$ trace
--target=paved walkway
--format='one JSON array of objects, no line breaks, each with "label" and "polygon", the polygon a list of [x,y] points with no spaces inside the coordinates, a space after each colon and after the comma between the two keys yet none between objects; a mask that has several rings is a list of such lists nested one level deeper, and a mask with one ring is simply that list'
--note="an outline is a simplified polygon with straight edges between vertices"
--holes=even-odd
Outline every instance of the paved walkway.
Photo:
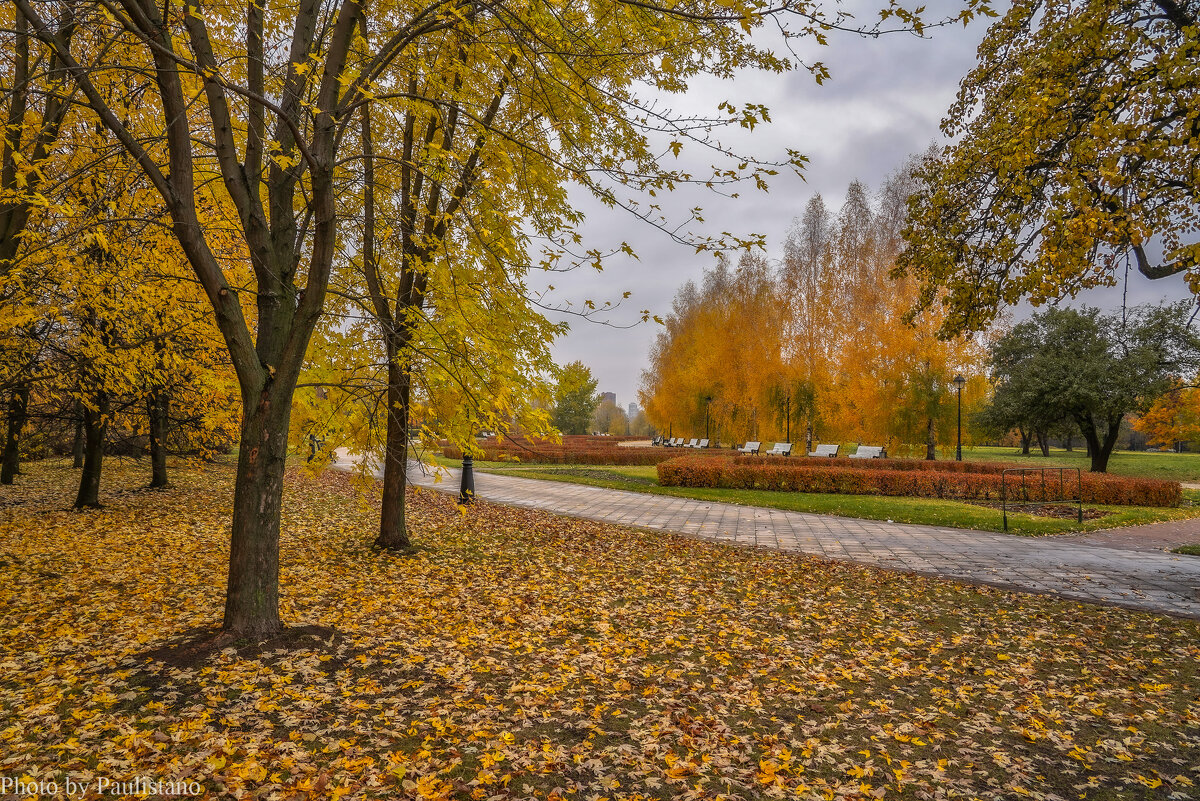
[{"label": "paved walkway", "polygon": [[[1052,594],[1071,599],[1200,618],[1200,557],[1114,547],[1078,537],[1030,538],[994,533],[802,513],[606,489],[591,486],[475,472],[477,497],[495,502],[624,525],[672,531],[719,542],[800,552],[829,558],[1036,593]],[[449,469],[438,483],[415,467],[409,473],[414,484],[457,493],[460,471]],[[1200,519],[1182,524],[1193,527],[1200,542]],[[1091,539],[1108,532],[1085,535]]]}]

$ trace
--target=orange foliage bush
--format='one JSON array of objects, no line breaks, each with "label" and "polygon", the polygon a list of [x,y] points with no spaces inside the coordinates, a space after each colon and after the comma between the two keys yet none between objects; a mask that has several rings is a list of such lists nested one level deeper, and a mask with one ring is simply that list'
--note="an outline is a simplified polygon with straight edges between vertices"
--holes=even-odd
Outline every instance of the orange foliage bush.
[{"label": "orange foliage bush", "polygon": [[[961,500],[1001,500],[1004,465],[904,460],[765,459],[752,457],[717,459],[683,456],[657,464],[659,485],[672,486],[938,498]],[[1083,502],[1092,504],[1173,507],[1180,504],[1183,494],[1178,482],[1154,479],[1139,479],[1087,473],[1081,475]],[[1041,478],[1027,478],[1022,491],[1020,480],[1008,476],[1008,495],[1033,502],[1073,497],[1075,490],[1073,472],[1064,474],[1067,486],[1060,491],[1057,474],[1050,474],[1043,488]]]}]

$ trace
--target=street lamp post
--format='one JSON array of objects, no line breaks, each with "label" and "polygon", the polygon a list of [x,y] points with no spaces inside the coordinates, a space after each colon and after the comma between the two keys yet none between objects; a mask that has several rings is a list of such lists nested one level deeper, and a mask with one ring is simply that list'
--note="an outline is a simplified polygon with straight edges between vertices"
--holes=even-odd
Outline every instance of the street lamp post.
[{"label": "street lamp post", "polygon": [[468,453],[464,453],[462,462],[462,466],[460,480],[460,492],[458,500],[460,505],[470,505],[473,501],[475,493],[473,474],[473,457]]},{"label": "street lamp post", "polygon": [[705,396],[706,406],[706,439],[710,439],[710,409],[713,398],[712,396]]},{"label": "street lamp post", "polygon": [[957,390],[957,436],[956,461],[962,462],[962,390],[966,380],[960,373],[954,377],[953,381]]}]

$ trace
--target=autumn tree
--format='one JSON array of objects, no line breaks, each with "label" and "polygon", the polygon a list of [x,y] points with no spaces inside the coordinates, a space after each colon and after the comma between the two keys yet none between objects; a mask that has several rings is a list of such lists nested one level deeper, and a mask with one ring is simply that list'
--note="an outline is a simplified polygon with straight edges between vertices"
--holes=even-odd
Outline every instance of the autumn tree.
[{"label": "autumn tree", "polygon": [[830,388],[831,376],[828,371],[832,364],[839,313],[836,303],[838,279],[834,266],[832,245],[833,225],[832,216],[820,194],[816,194],[807,201],[802,215],[794,221],[785,239],[780,278],[783,302],[786,308],[784,357],[789,369],[789,375],[781,379],[774,404],[778,413],[781,399],[784,417],[788,422],[784,430],[789,434],[793,423],[803,426],[806,449],[812,451],[814,430],[819,422],[819,393]]},{"label": "autumn tree", "polygon": [[1173,448],[1179,443],[1200,440],[1200,393],[1197,389],[1195,380],[1188,384],[1176,377],[1171,388],[1151,404],[1149,408],[1134,421],[1133,428],[1145,434],[1151,444]]},{"label": "autumn tree", "polygon": [[[27,423],[34,368],[44,354],[38,343],[50,325],[36,298],[43,276],[37,265],[22,264],[30,250],[28,227],[50,203],[45,194],[45,164],[51,157],[71,108],[72,86],[56,54],[30,34],[28,22],[13,6],[5,6],[0,24],[0,110],[5,124],[0,154],[0,356],[0,396],[5,402],[5,434],[0,466],[0,483],[11,484],[19,469],[21,442]],[[68,12],[55,21],[57,36],[68,43],[74,30],[73,17]]]},{"label": "autumn tree", "polygon": [[775,420],[773,392],[782,373],[783,317],[773,272],[764,258],[746,252],[734,266],[723,254],[704,274],[701,286],[686,283],[675,296],[672,313],[664,320],[664,329],[657,337],[650,354],[650,366],[643,372],[639,400],[653,424],[661,431],[681,430],[697,437],[716,439],[754,439],[759,429],[773,432]]},{"label": "autumn tree", "polygon": [[[47,205],[47,198],[40,192],[45,182],[44,166],[54,153],[54,147],[72,106],[73,85],[56,50],[40,43],[30,31],[28,19],[13,5],[5,5],[0,31],[0,108],[5,125],[0,162],[0,279],[7,278],[19,256],[23,236],[33,213]],[[77,22],[68,7],[50,23],[54,36],[65,47],[69,46]]]},{"label": "autumn tree", "polygon": [[[923,305],[944,305],[946,332],[983,329],[999,309],[1027,297],[1037,304],[1093,286],[1111,284],[1128,258],[1151,280],[1184,272],[1193,291],[1200,292],[1200,245],[1193,241],[1200,225],[1200,185],[1195,179],[1198,114],[1195,93],[1200,32],[1194,3],[1171,0],[1089,0],[1080,4],[1061,0],[1019,0],[989,31],[979,50],[979,63],[964,80],[942,129],[954,142],[938,157],[929,158],[921,171],[922,187],[914,196],[901,269],[923,282]],[[1160,243],[1166,259],[1157,263],[1151,247]]]},{"label": "autumn tree", "polygon": [[912,162],[897,170],[874,195],[862,182],[852,182],[836,216],[819,196],[810,199],[788,233],[779,270],[770,269],[762,258],[745,255],[733,269],[723,260],[706,273],[702,287],[687,283],[676,296],[673,310],[651,352],[651,367],[643,375],[642,404],[660,429],[676,423],[700,431],[708,410],[724,430],[732,430],[739,440],[794,439],[801,431],[807,448],[817,439],[882,443],[897,446],[920,443],[927,458],[935,458],[938,442],[948,442],[953,432],[956,373],[969,377],[964,396],[968,408],[985,390],[983,349],[974,337],[939,338],[940,316],[908,319],[919,293],[915,280],[891,275],[901,244],[900,234],[907,217],[906,199],[915,181]]},{"label": "autumn tree", "polygon": [[589,432],[592,418],[599,404],[599,397],[596,392],[598,380],[592,377],[590,369],[580,361],[574,361],[562,367],[558,374],[555,392],[555,405],[552,419],[555,427],[563,434],[585,434]]}]

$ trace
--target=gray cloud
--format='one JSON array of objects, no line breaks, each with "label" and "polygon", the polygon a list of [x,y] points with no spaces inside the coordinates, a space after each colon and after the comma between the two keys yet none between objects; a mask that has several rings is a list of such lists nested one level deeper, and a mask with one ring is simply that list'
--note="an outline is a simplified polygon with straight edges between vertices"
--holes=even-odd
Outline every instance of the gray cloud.
[{"label": "gray cloud", "polygon": [[[959,80],[971,69],[984,24],[938,30],[928,40],[901,33],[870,40],[836,34],[827,48],[805,45],[801,57],[826,63],[833,79],[818,87],[808,73],[795,72],[779,76],[745,72],[732,81],[699,80],[685,96],[664,98],[662,104],[681,112],[711,113],[721,101],[765,103],[771,110],[772,124],[750,133],[740,130],[722,132],[722,140],[734,149],[766,160],[783,158],[792,147],[811,158],[803,180],[787,174],[776,178],[768,195],[748,189],[736,201],[688,186],[658,199],[667,215],[681,220],[694,205],[705,208],[705,224],[693,228],[697,234],[764,234],[768,240],[768,257],[777,257],[785,232],[808,198],[819,191],[833,209],[840,205],[847,183],[858,178],[874,189],[909,156],[942,139],[938,124],[955,97]],[[641,257],[613,259],[602,274],[583,269],[555,281],[558,299],[617,299],[624,290],[633,292],[631,299],[608,317],[615,322],[630,322],[639,308],[666,315],[676,290],[686,281],[698,279],[713,257],[677,244],[661,232],[577,195],[577,204],[589,214],[584,232],[590,246],[605,248],[628,240]],[[623,330],[574,319],[571,331],[553,349],[559,364],[579,359],[592,369],[602,391],[615,391],[622,406],[633,400],[658,326],[650,323]],[[1129,282],[1129,302],[1190,297],[1181,280],[1151,282],[1136,275]],[[1088,291],[1075,300],[1109,308],[1120,305],[1122,290],[1118,287]],[[712,163],[684,152],[690,166]]]}]

